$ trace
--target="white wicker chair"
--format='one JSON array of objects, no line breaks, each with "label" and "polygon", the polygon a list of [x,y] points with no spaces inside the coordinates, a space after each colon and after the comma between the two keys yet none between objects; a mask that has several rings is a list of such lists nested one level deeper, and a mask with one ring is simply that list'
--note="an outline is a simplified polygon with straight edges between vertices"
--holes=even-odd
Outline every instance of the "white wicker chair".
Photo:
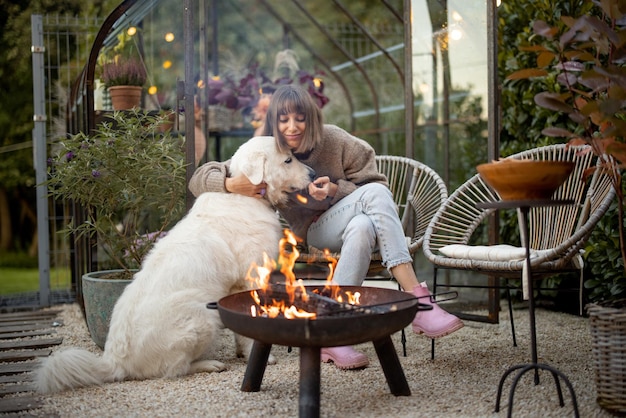
[{"label": "white wicker chair", "polygon": [[[588,146],[568,147],[564,144],[536,148],[516,154],[512,158],[527,159],[575,161],[576,165],[571,175],[553,195],[554,199],[574,200],[574,205],[534,208],[529,213],[530,249],[541,250],[530,262],[534,279],[562,272],[579,270],[582,287],[582,258],[580,254],[594,227],[610,206],[615,194],[609,175],[597,164]],[[501,200],[477,173],[453,192],[434,216],[425,233],[423,245],[423,251],[428,260],[434,264],[435,272],[433,292],[437,293],[437,287],[474,287],[500,289],[500,278],[521,279],[525,258],[503,261],[492,261],[473,258],[454,258],[443,254],[440,249],[451,244],[470,245],[484,244],[485,234],[476,233],[495,209],[480,209],[476,207],[477,203]],[[437,270],[442,268],[474,271],[496,278],[486,286],[437,284]],[[484,322],[497,322],[497,305],[490,318]],[[514,346],[515,336],[510,298],[509,306]],[[458,314],[468,320],[481,320],[478,316]],[[583,181],[583,175],[591,173],[587,181]]]}]

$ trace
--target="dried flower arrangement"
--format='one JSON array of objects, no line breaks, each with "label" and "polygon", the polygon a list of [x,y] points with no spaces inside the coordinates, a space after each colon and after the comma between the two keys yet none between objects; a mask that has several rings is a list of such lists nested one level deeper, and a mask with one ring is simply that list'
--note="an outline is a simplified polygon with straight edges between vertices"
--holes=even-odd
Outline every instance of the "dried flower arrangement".
[{"label": "dried flower arrangement", "polygon": [[146,69],[143,63],[140,59],[133,57],[125,58],[121,56],[116,56],[114,59],[103,64],[102,69],[102,77],[106,87],[118,86],[122,85],[141,86],[145,84],[147,77]]}]

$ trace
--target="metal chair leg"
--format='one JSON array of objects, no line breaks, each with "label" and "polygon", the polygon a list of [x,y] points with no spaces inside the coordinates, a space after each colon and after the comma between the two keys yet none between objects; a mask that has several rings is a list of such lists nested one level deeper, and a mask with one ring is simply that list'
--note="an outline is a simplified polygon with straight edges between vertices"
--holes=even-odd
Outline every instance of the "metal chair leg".
[{"label": "metal chair leg", "polygon": [[507,295],[509,312],[513,342],[513,346],[517,348],[516,336],[514,322],[512,303],[510,288],[507,285],[507,290],[506,288]]},{"label": "metal chair leg", "polygon": [[[437,267],[434,267],[433,276],[433,294],[437,294],[437,274],[438,270]],[[435,339],[431,339],[431,360],[434,360],[435,356]]]}]

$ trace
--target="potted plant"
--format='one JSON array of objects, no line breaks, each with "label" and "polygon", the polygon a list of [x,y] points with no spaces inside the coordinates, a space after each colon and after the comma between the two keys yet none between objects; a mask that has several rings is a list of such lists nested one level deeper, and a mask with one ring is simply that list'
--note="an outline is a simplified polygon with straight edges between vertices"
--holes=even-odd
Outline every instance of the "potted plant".
[{"label": "potted plant", "polygon": [[[600,158],[612,179],[618,198],[616,205],[618,241],[614,259],[621,260],[612,271],[597,272],[610,278],[594,277],[584,283],[591,290],[592,303],[588,306],[592,339],[598,404],[612,412],[626,413],[626,354],[622,343],[626,330],[626,247],[624,224],[624,197],[622,179],[622,170],[626,161],[626,51],[626,7],[622,0],[605,0],[594,4],[589,13],[577,17],[561,16],[562,25],[551,26],[541,20],[533,23],[535,42],[521,48],[537,54],[537,67],[518,71],[509,76],[508,81],[540,76],[546,80],[547,90],[536,95],[534,99],[539,106],[568,116],[559,125],[544,128],[543,133],[548,136],[565,137],[571,144],[586,143],[591,145],[594,153]],[[604,235],[601,239],[603,257],[611,257],[611,235]],[[612,234],[611,227],[602,230],[599,234]]]},{"label": "potted plant", "polygon": [[143,87],[147,78],[147,73],[143,61],[135,57],[125,57],[121,55],[117,55],[112,60],[105,62],[102,66],[102,78],[105,86],[110,94],[112,106],[114,110],[123,110],[135,108],[140,106]]},{"label": "potted plant", "polygon": [[[108,328],[108,316],[117,298],[156,240],[181,218],[185,210],[186,180],[186,167],[183,147],[178,138],[174,138],[169,131],[162,132],[161,126],[164,121],[162,117],[148,115],[137,109],[126,112],[113,112],[91,134],[79,133],[54,143],[54,155],[49,160],[49,178],[47,183],[51,196],[58,200],[73,202],[85,211],[80,223],[74,217],[63,231],[76,239],[82,238],[97,242],[99,272],[89,272],[82,280],[85,314],[91,334],[98,345],[103,346]],[[92,275],[99,277],[104,286],[117,289],[117,294],[107,296],[104,290],[94,287]]]}]

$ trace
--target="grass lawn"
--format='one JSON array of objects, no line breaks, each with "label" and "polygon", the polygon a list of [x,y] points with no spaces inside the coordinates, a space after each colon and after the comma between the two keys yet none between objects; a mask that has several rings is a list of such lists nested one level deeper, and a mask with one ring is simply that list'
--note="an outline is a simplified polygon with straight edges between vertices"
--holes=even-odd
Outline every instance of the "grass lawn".
[{"label": "grass lawn", "polygon": [[[34,292],[39,290],[39,272],[37,268],[0,267],[0,294],[4,295],[13,293]],[[71,286],[71,274],[69,268],[63,268],[59,269],[53,268],[50,273],[50,285],[51,289],[69,289]]]}]

